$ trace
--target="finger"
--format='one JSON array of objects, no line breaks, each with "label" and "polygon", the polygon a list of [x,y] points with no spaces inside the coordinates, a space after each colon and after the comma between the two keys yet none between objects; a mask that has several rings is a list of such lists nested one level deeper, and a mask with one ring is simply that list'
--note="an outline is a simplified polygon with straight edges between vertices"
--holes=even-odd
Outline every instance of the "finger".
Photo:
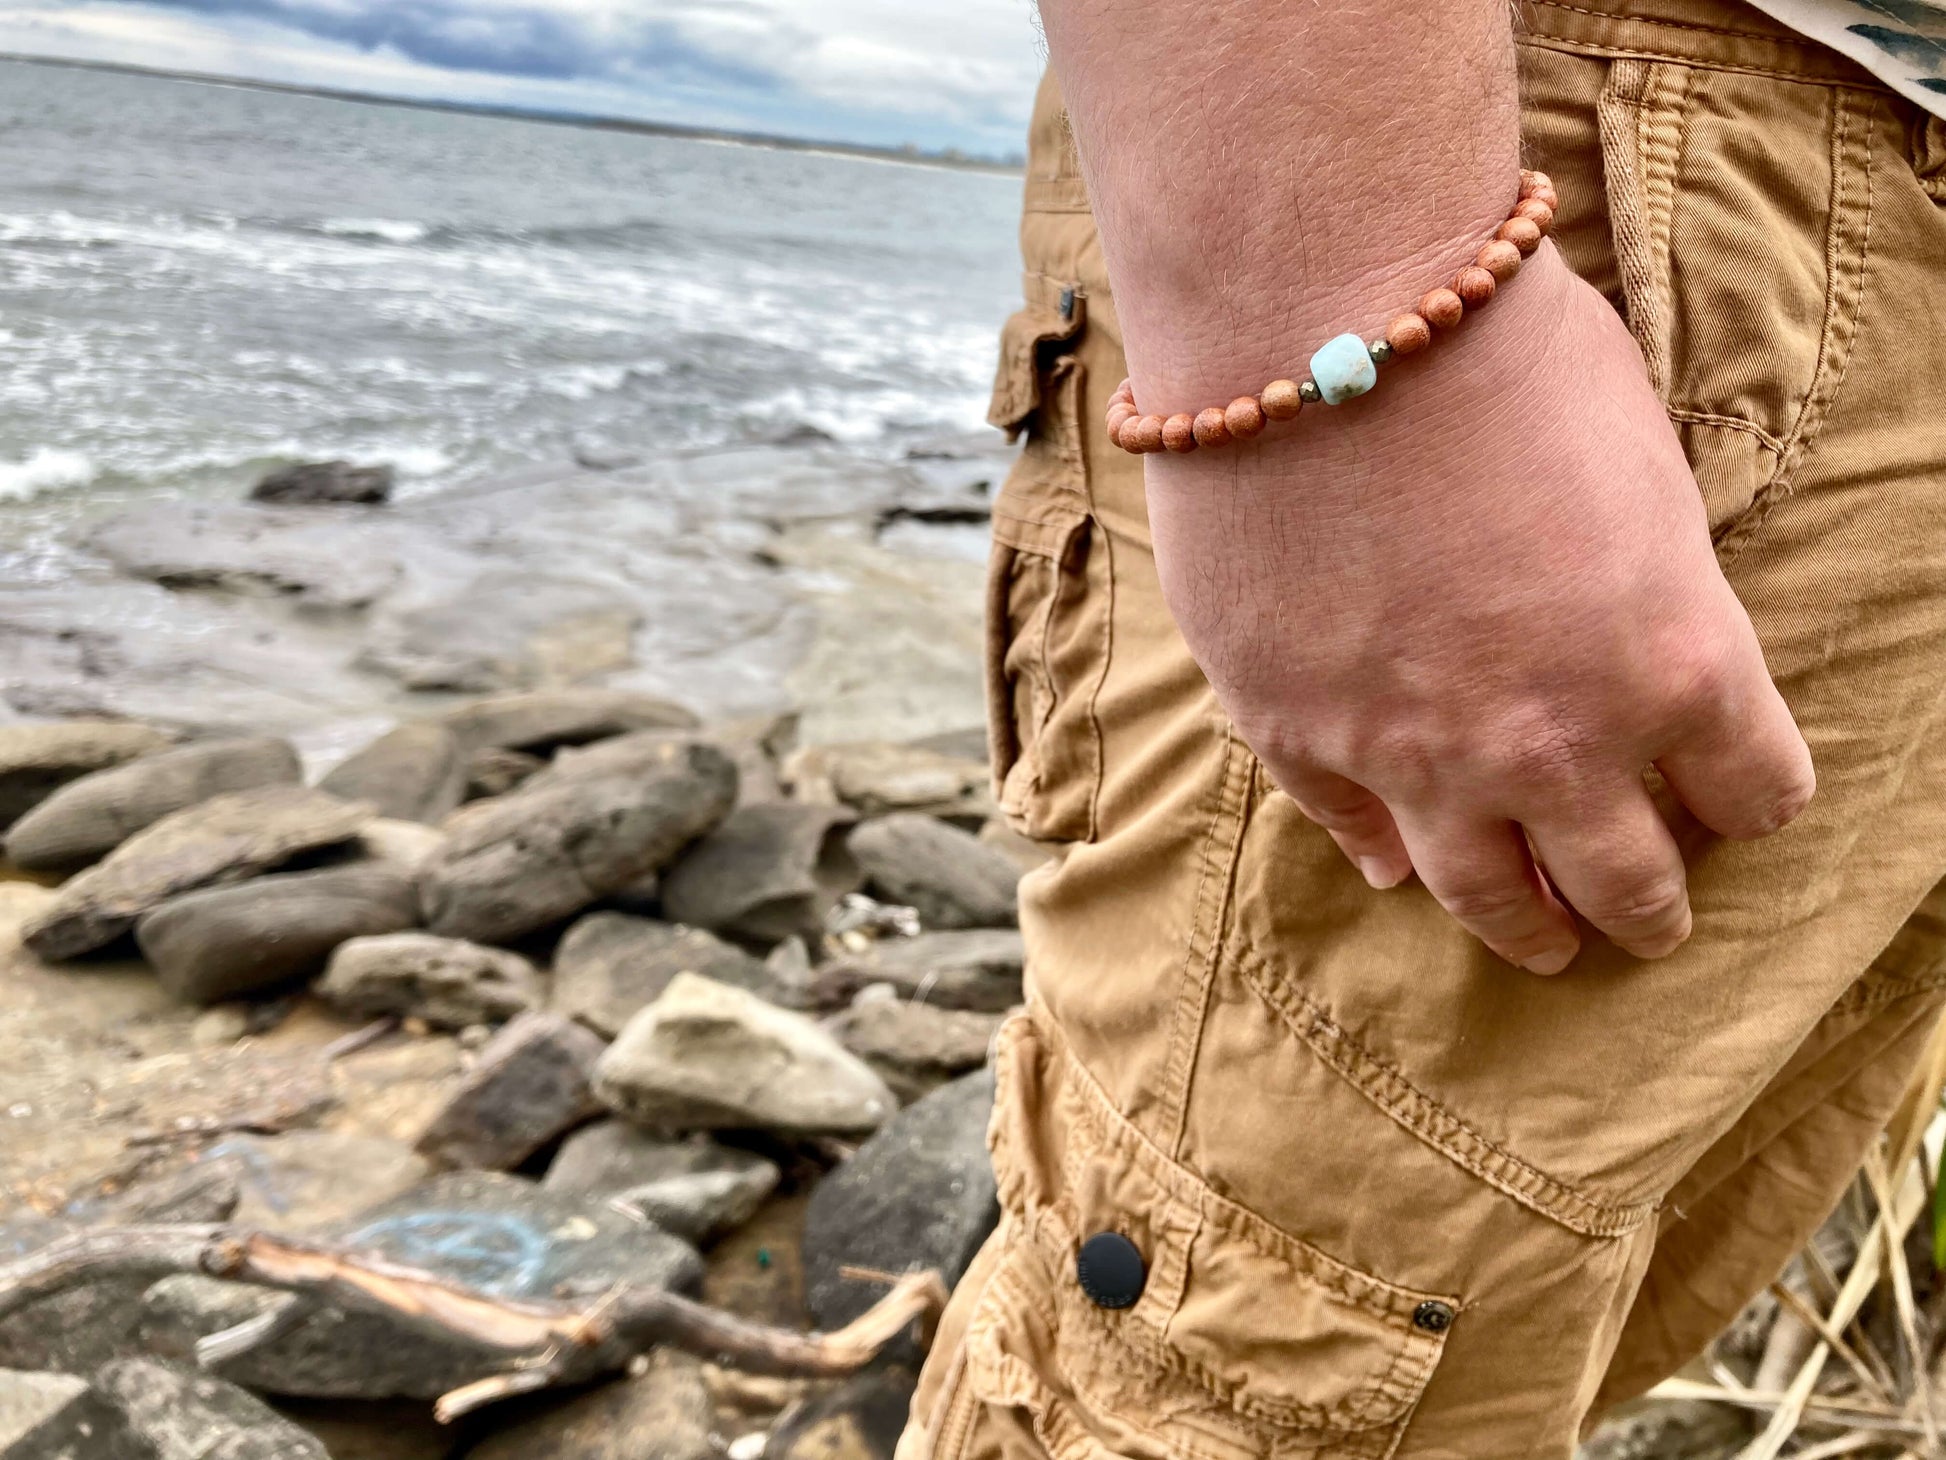
[{"label": "finger", "polygon": [[1572,817],[1552,815],[1525,823],[1539,861],[1560,894],[1577,912],[1628,952],[1643,958],[1657,958],[1672,952],[1690,935],[1692,921],[1683,861],[1676,842],[1640,781],[1622,778],[1607,795],[1581,805]]},{"label": "finger", "polygon": [[1742,839],[1760,838],[1781,829],[1805,809],[1815,792],[1816,780],[1810,752],[1786,705],[1753,649],[1751,668],[1741,684],[1712,701],[1699,730],[1658,758],[1655,764],[1678,797],[1707,826],[1724,836]]},{"label": "finger", "polygon": [[1306,771],[1280,777],[1284,789],[1308,818],[1327,831],[1372,887],[1383,890],[1398,885],[1410,876],[1414,868],[1389,810],[1375,795],[1348,779],[1324,771]]},{"label": "finger", "polygon": [[1555,974],[1567,967],[1579,951],[1579,937],[1572,917],[1538,871],[1518,826],[1508,821],[1486,821],[1444,826],[1418,823],[1403,815],[1398,824],[1420,879],[1444,908],[1461,924],[1501,957],[1536,974]]}]

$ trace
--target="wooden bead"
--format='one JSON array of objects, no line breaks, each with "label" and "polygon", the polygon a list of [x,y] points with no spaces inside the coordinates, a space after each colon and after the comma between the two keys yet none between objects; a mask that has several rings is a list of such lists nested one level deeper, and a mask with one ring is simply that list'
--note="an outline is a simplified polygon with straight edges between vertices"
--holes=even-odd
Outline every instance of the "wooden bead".
[{"label": "wooden bead", "polygon": [[1194,431],[1194,418],[1185,412],[1170,415],[1164,422],[1162,432],[1162,444],[1169,452],[1184,454],[1194,451],[1198,444]]},{"label": "wooden bead", "polygon": [[1496,289],[1496,279],[1487,269],[1473,264],[1462,269],[1456,275],[1451,287],[1467,308],[1478,308],[1490,301]]},{"label": "wooden bead", "polygon": [[1452,328],[1460,322],[1464,312],[1464,302],[1459,294],[1450,288],[1437,288],[1424,295],[1418,304],[1417,313],[1434,326],[1443,329]]},{"label": "wooden bead", "polygon": [[1386,326],[1385,339],[1391,346],[1395,354],[1401,356],[1415,353],[1431,343],[1432,331],[1427,319],[1416,313],[1404,313],[1393,318]]},{"label": "wooden bead", "polygon": [[1513,217],[1530,220],[1544,233],[1551,227],[1554,220],[1554,210],[1539,199],[1530,198],[1520,203],[1515,210]]},{"label": "wooden bead", "polygon": [[1119,445],[1121,431],[1129,421],[1137,418],[1137,413],[1125,403],[1118,403],[1107,412],[1106,422],[1107,432],[1111,441]]},{"label": "wooden bead", "polygon": [[1281,378],[1266,385],[1259,397],[1264,416],[1273,421],[1285,421],[1296,418],[1304,402],[1297,382]]},{"label": "wooden bead", "polygon": [[1475,264],[1492,275],[1497,282],[1505,282],[1519,271],[1522,256],[1516,246],[1503,240],[1495,239],[1481,247],[1476,257]]},{"label": "wooden bead", "polygon": [[1204,409],[1194,417],[1193,430],[1196,441],[1204,447],[1215,448],[1229,444],[1233,438],[1227,423],[1224,408],[1212,406]]},{"label": "wooden bead", "polygon": [[1558,213],[1560,205],[1557,193],[1551,187],[1536,191],[1531,197],[1521,201],[1533,201],[1542,203]]},{"label": "wooden bead", "polygon": [[1225,424],[1233,437],[1245,440],[1255,437],[1265,429],[1266,421],[1265,414],[1258,399],[1253,396],[1242,396],[1235,399],[1224,409]]},{"label": "wooden bead", "polygon": [[1523,199],[1533,196],[1537,192],[1544,189],[1552,191],[1553,186],[1550,177],[1542,171],[1523,169],[1520,174],[1520,189],[1519,196]]},{"label": "wooden bead", "polygon": [[1135,418],[1123,428],[1120,445],[1125,449],[1140,455],[1163,450],[1164,421],[1159,415],[1146,415]]},{"label": "wooden bead", "polygon": [[1514,217],[1502,224],[1496,232],[1496,239],[1513,244],[1522,255],[1531,254],[1542,240],[1542,231],[1533,220],[1522,217]]},{"label": "wooden bead", "polygon": [[1111,404],[1117,401],[1126,402],[1133,407],[1134,401],[1131,379],[1124,378],[1117,387],[1111,398]]}]

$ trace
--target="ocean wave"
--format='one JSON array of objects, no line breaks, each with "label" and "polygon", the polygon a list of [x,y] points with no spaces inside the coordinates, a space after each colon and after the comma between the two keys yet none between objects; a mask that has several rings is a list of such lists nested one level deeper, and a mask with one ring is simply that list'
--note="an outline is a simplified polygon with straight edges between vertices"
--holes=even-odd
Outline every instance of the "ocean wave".
[{"label": "ocean wave", "polygon": [[92,459],[83,453],[43,446],[22,462],[0,462],[0,501],[26,501],[50,492],[70,490],[88,485],[97,476],[97,468]]},{"label": "ocean wave", "polygon": [[316,225],[318,231],[333,237],[372,238],[399,245],[418,243],[426,240],[433,230],[427,225],[416,221],[376,218],[326,218]]}]

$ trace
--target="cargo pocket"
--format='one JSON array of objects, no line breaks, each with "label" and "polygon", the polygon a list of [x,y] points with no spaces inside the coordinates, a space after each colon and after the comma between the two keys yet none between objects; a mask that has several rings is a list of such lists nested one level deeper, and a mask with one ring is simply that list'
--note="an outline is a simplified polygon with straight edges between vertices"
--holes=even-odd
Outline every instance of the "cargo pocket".
[{"label": "cargo pocket", "polygon": [[1080,408],[1083,368],[1073,351],[1086,309],[1077,287],[1029,276],[1030,304],[1006,325],[989,419],[1025,439],[1021,454],[993,507],[986,618],[986,684],[995,799],[1014,829],[1040,841],[1080,841],[1092,838],[1103,751],[1093,703],[1107,664],[1109,578],[1087,505]]},{"label": "cargo pocket", "polygon": [[[1026,1436],[1055,1457],[1175,1457],[1381,1460],[1393,1452],[1441,1354],[1458,1305],[1453,1299],[1413,1292],[1356,1271],[1214,1192],[1194,1172],[1169,1160],[1121,1117],[1083,1071],[1039,1033],[1030,1016],[1018,1016],[1001,1034],[998,1101],[991,1141],[1003,1208],[1003,1252],[971,1320],[953,1395],[945,1406],[932,1460],[991,1460],[1032,1454]],[[1119,1287],[1091,1298],[1077,1277],[1081,1252],[1104,1238],[1138,1260],[1118,1271]]]}]

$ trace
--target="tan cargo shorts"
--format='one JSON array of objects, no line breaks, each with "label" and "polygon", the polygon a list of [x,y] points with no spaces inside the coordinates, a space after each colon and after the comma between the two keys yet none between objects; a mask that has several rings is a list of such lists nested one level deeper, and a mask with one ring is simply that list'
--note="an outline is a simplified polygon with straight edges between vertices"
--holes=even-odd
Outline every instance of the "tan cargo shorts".
[{"label": "tan cargo shorts", "polygon": [[1688,838],[1696,932],[1675,957],[1641,964],[1599,940],[1560,978],[1536,979],[1490,957],[1416,885],[1376,893],[1274,785],[1230,728],[1164,608],[1151,552],[1140,462],[1108,447],[1100,422],[1123,367],[1115,305],[1058,97],[1045,86],[1033,126],[1022,235],[1027,306],[1007,323],[992,418],[1027,439],[995,509],[990,605],[992,737],[1005,812],[1062,854],[1023,885],[1031,1002],[1004,1034],[993,1142],[1004,1220],[955,1295],[922,1380],[901,1460],[1098,1460],[1102,1457],[1564,1457],[1588,1416],[1655,1383],[1697,1353],[1817,1227],[1882,1125],[1938,1019],[1946,974],[1946,460],[1946,131],[1842,59],[1728,0],[1530,0],[1520,10],[1527,156],[1557,181],[1563,254],[1625,313],[1693,463],[1724,564],[1817,761],[1821,791],[1799,823],[1759,844]]}]

